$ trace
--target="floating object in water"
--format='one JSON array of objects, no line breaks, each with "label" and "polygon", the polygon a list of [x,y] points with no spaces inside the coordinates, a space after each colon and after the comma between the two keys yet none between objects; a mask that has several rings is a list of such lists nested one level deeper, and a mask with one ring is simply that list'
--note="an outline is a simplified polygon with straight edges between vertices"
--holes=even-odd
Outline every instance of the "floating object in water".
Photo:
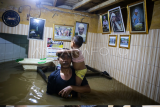
[{"label": "floating object in water", "polygon": [[17,59],[16,62],[20,63],[18,64],[22,64],[22,65],[24,69],[24,70],[28,70],[37,71],[37,67],[42,66],[51,66],[54,60],[55,59],[49,58],[37,59],[27,58],[22,59],[24,60],[20,59]]},{"label": "floating object in water", "polygon": [[97,70],[87,65],[86,64],[87,69],[93,71],[93,72],[97,72],[101,74],[100,75],[107,77],[108,79],[112,79],[112,78],[106,71],[102,72],[100,72]]}]

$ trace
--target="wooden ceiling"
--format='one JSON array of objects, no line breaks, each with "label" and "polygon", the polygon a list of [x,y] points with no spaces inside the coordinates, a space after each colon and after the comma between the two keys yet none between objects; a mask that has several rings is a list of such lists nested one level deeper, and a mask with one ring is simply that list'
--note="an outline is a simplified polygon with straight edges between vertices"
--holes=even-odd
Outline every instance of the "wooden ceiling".
[{"label": "wooden ceiling", "polygon": [[[54,5],[52,6],[63,8],[79,11],[87,12],[97,14],[102,14],[106,12],[108,10],[115,7],[120,6],[122,7],[120,8],[126,8],[127,5],[134,2],[139,1],[141,0],[40,0],[40,1],[52,3]],[[147,2],[149,1],[153,1],[151,0],[147,0]]]}]

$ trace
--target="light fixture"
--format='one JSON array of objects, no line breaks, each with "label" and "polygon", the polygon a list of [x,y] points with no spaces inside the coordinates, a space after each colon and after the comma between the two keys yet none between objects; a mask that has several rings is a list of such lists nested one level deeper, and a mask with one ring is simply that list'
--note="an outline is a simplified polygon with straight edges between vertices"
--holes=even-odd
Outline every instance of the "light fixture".
[{"label": "light fixture", "polygon": [[38,23],[39,23],[39,20],[38,19],[34,19],[35,22]]}]

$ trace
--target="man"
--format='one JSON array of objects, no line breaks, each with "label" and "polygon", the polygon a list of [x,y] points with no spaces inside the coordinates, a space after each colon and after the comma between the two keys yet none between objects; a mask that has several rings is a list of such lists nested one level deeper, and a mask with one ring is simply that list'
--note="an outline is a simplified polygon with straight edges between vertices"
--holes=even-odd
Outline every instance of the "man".
[{"label": "man", "polygon": [[103,27],[103,32],[105,32],[109,31],[109,25],[107,19],[106,21],[106,16],[104,16]]},{"label": "man", "polygon": [[83,41],[84,43],[86,39],[86,35],[84,33],[84,25],[83,24],[79,24],[78,29],[78,35],[82,37],[83,37]]},{"label": "man", "polygon": [[52,72],[48,78],[47,91],[48,94],[58,94],[60,96],[65,97],[69,97],[70,94],[71,96],[76,97],[77,95],[77,93],[86,93],[91,91],[90,86],[89,86],[87,81],[85,77],[83,80],[81,86],[75,86],[76,82],[75,76],[76,77],[75,71],[74,69],[70,67],[71,62],[72,58],[71,60],[71,55],[67,53],[59,53],[58,56],[58,60],[61,66],[61,69],[53,72],[53,74]]},{"label": "man", "polygon": [[138,13],[138,9],[135,9],[135,12],[132,18],[133,30],[141,30],[145,27],[143,27],[143,23],[141,22],[140,21],[140,17]]},{"label": "man", "polygon": [[134,26],[139,23],[140,23],[140,18],[138,14],[138,9],[135,9],[135,13],[132,18],[132,21]]},{"label": "man", "polygon": [[114,31],[123,31],[123,30],[122,27],[123,29],[121,22],[120,24],[116,21],[116,17],[115,13],[112,13],[111,16],[112,27]]}]

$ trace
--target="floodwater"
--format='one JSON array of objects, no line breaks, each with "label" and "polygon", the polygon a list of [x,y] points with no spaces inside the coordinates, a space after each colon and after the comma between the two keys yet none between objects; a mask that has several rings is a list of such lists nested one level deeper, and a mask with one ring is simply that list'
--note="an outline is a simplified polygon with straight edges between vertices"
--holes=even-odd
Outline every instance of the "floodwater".
[{"label": "floodwater", "polygon": [[[46,89],[47,85],[46,83],[38,73],[34,71],[23,71],[23,70],[22,66],[13,61],[9,62],[3,63],[0,64],[0,105],[7,105],[5,104],[12,105],[106,105],[110,104],[119,105],[132,105],[130,104],[139,105],[159,105],[156,102],[133,90],[122,84],[114,79],[110,80],[104,77],[100,76],[88,76],[87,79],[91,88],[91,93],[82,94],[82,99],[80,100],[76,98],[68,98],[68,99],[53,95],[47,95],[46,93]],[[52,72],[47,72],[46,74],[47,76]]]}]

